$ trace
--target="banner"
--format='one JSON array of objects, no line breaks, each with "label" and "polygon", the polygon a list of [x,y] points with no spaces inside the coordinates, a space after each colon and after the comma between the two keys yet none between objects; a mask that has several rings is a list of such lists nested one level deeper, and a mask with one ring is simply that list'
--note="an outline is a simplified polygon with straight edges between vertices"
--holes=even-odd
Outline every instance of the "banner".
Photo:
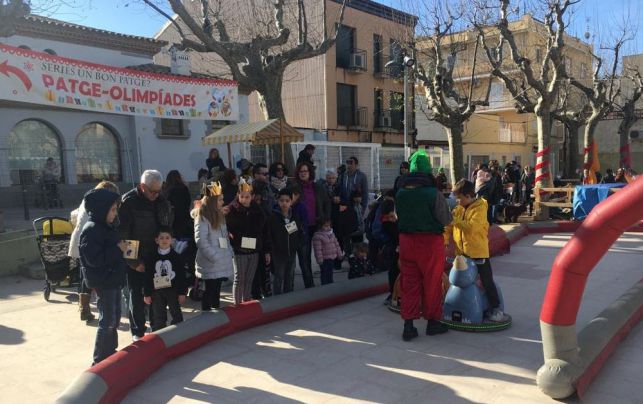
[{"label": "banner", "polygon": [[182,76],[148,73],[135,70],[108,66],[31,51],[0,44],[0,99],[89,111],[151,117],[156,118],[237,121],[239,116],[237,82],[226,80],[200,79]]}]

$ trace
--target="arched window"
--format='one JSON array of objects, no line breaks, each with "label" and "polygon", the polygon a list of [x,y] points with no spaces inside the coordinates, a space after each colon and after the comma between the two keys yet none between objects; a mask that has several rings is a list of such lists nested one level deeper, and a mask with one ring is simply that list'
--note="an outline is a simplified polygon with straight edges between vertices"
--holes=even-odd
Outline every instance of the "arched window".
[{"label": "arched window", "polygon": [[47,48],[48,49],[44,49],[43,52],[48,54],[56,56],[57,54],[54,50]]},{"label": "arched window", "polygon": [[119,146],[118,140],[115,134],[107,127],[99,123],[91,123],[84,126],[80,131],[76,139],[76,171],[78,183],[95,182],[103,180],[107,180],[116,182],[121,180],[121,170]]},{"label": "arched window", "polygon": [[9,152],[9,164],[10,176],[12,184],[21,184],[21,178],[25,184],[33,184],[41,176],[48,159],[52,158],[54,163],[49,165],[55,169],[48,171],[55,173],[58,180],[62,182],[62,150],[60,140],[55,130],[41,121],[29,119],[18,123],[11,131],[8,138]]}]

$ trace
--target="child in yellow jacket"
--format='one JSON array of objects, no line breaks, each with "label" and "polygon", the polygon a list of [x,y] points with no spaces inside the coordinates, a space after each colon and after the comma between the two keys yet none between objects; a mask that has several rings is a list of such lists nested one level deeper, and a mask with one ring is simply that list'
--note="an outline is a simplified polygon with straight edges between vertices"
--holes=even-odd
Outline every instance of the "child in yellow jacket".
[{"label": "child in yellow jacket", "polygon": [[463,179],[456,183],[452,191],[459,205],[452,211],[453,221],[445,228],[444,239],[447,246],[452,236],[454,242],[456,255],[465,255],[480,263],[476,263],[477,268],[490,305],[486,315],[489,320],[499,322],[506,321],[507,317],[500,308],[500,304],[497,289],[494,282],[489,257],[488,235],[489,225],[487,218],[487,202],[484,198],[476,198],[475,185],[471,182]]}]

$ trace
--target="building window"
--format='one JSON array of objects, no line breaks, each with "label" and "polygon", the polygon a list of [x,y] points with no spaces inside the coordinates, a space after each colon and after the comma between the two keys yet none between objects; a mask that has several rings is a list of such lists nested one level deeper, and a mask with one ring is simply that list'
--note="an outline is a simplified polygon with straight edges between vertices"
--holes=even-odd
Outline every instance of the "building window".
[{"label": "building window", "polygon": [[24,45],[20,45],[19,47],[18,45],[18,48],[26,50],[30,50],[32,49],[28,46]]},{"label": "building window", "polygon": [[356,86],[337,83],[337,124],[340,126],[353,126],[356,122]]},{"label": "building window", "polygon": [[535,50],[535,59],[536,63],[541,63],[542,61],[542,50],[540,47],[536,47]]},{"label": "building window", "polygon": [[206,136],[232,123],[228,121],[218,120],[208,120],[210,121],[205,121],[206,123]]},{"label": "building window", "polygon": [[525,143],[526,123],[511,123],[505,122],[504,118],[500,117],[499,120],[499,143]]},{"label": "building window", "polygon": [[580,77],[582,79],[586,79],[588,76],[588,71],[587,64],[583,63],[581,63],[580,68],[581,66]]},{"label": "building window", "polygon": [[61,182],[63,177],[62,150],[60,139],[55,130],[47,124],[37,120],[30,119],[17,123],[8,135],[9,159],[9,167],[11,183],[16,185],[22,182],[28,185],[36,182],[41,179],[45,165],[50,157],[57,168],[55,171],[58,181]]},{"label": "building window", "polygon": [[373,55],[374,59],[373,64],[373,69],[374,73],[382,73],[384,66],[384,62],[382,48],[382,39],[381,35],[373,34]]},{"label": "building window", "polygon": [[389,74],[394,77],[400,77],[403,71],[402,69],[403,59],[404,57],[402,47],[399,42],[394,39],[390,39],[390,48],[389,61],[394,61],[398,63],[389,66]]},{"label": "building window", "polygon": [[350,68],[351,56],[355,47],[355,29],[344,25],[339,25],[336,43],[336,66],[342,68]]},{"label": "building window", "polygon": [[105,126],[99,123],[91,123],[84,126],[77,135],[76,142],[76,167],[77,183],[97,182],[103,180],[107,180],[115,182],[121,181],[121,169],[119,143],[115,134]]},{"label": "building window", "polygon": [[572,74],[572,62],[570,58],[569,57],[565,57],[564,60],[565,65],[566,73],[571,75]]},{"label": "building window", "polygon": [[163,119],[156,119],[156,123],[155,134],[160,138],[186,139],[190,137],[189,121],[185,120],[175,119]]},{"label": "building window", "polygon": [[390,94],[390,104],[391,126],[393,129],[403,130],[404,126],[404,93],[392,92]]},{"label": "building window", "polygon": [[44,49],[43,52],[51,55],[56,56],[57,54],[54,50],[47,48],[48,49]]}]

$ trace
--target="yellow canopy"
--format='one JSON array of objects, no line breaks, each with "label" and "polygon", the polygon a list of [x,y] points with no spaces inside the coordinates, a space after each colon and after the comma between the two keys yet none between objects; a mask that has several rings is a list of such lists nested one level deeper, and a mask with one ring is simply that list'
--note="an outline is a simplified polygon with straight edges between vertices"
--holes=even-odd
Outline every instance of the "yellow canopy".
[{"label": "yellow canopy", "polygon": [[250,142],[254,145],[268,145],[292,142],[303,141],[304,135],[291,126],[279,119],[269,120],[251,123],[228,125],[210,134],[203,138],[203,145],[210,145],[241,142]]}]

